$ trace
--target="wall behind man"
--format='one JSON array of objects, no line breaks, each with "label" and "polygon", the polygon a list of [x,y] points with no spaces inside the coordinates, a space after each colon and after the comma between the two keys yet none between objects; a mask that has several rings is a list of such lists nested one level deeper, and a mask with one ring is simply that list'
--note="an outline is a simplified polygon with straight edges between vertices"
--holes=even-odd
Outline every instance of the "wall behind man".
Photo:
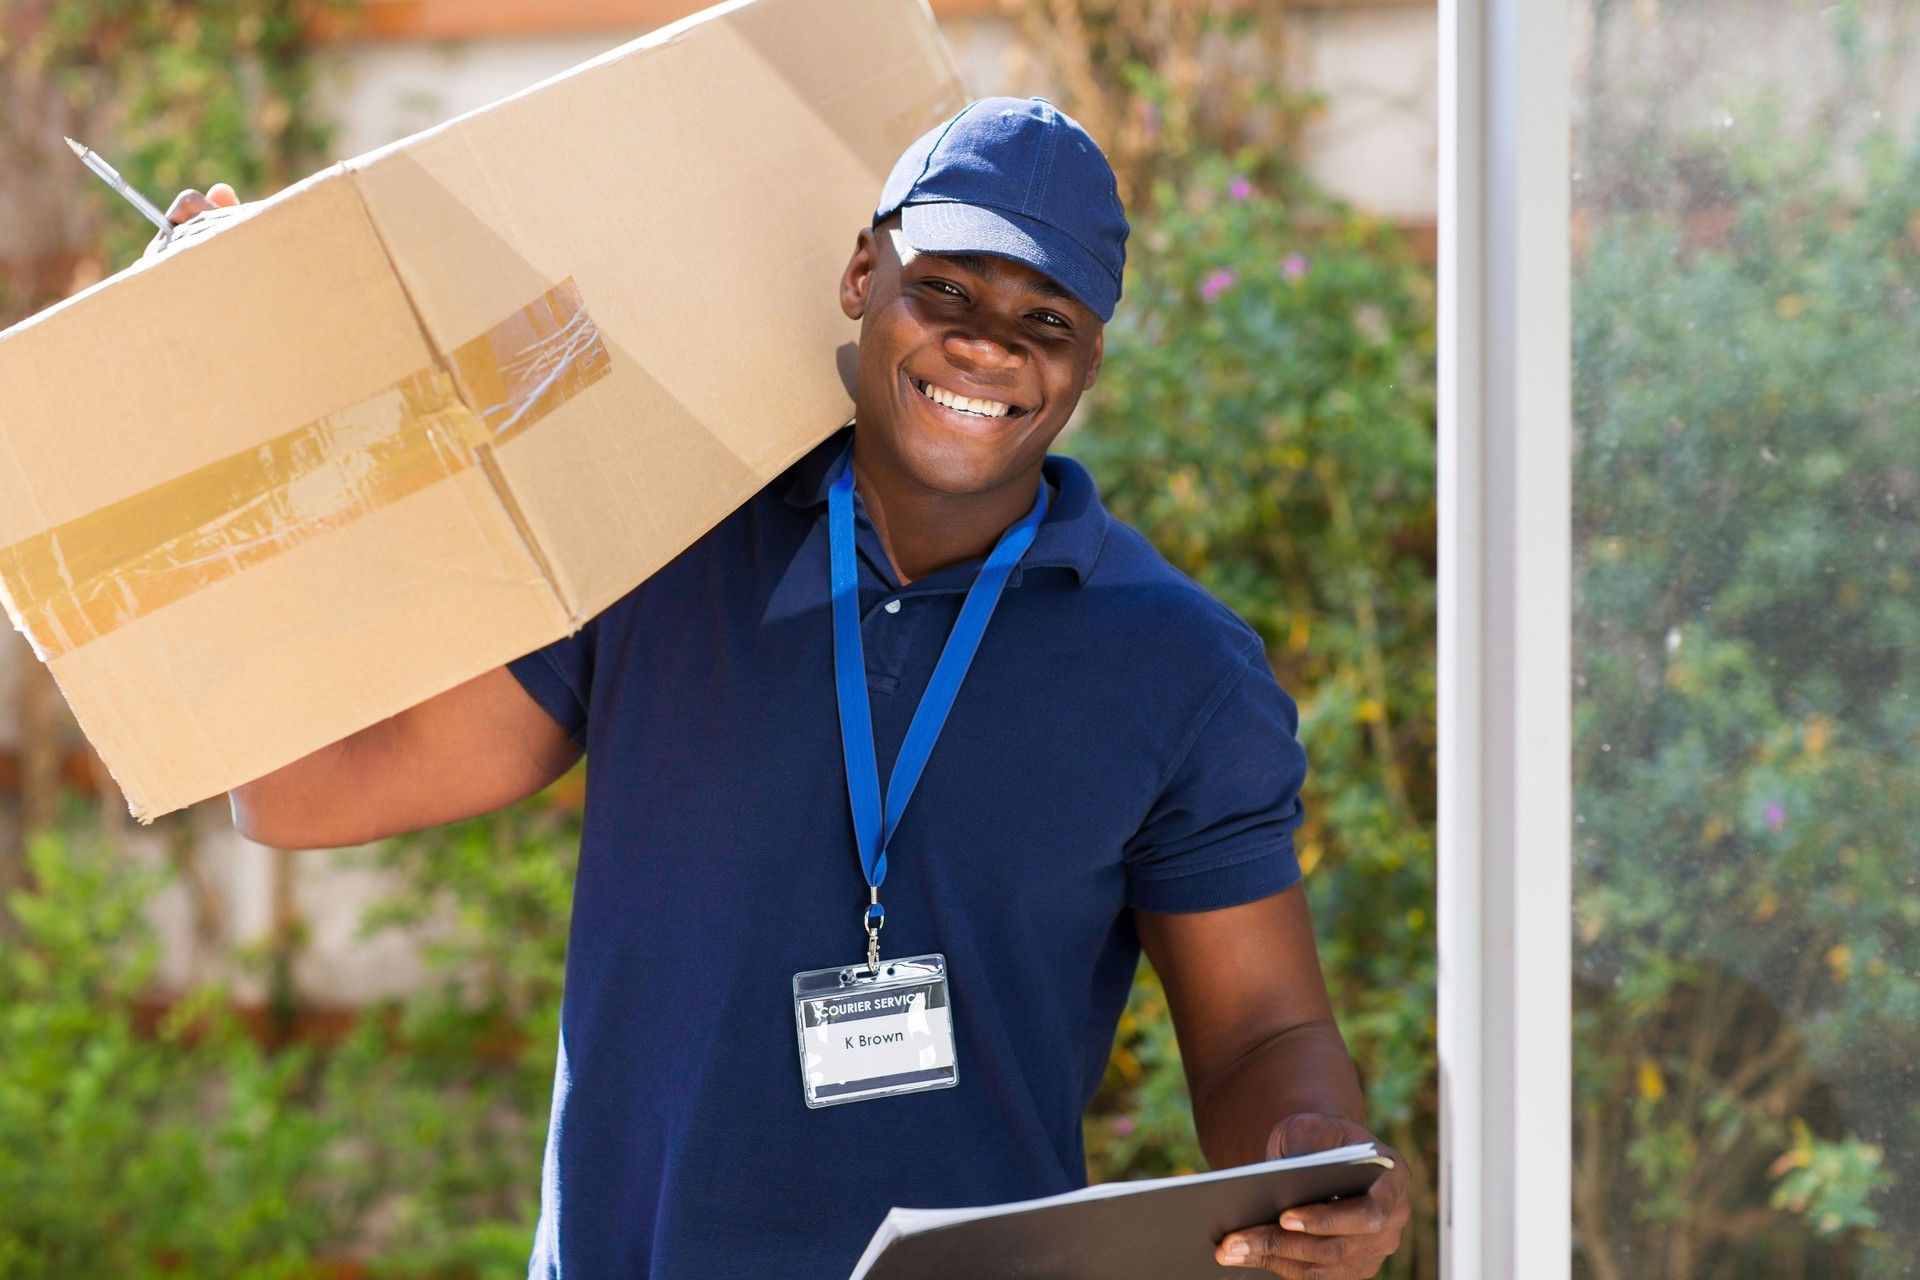
[{"label": "wall behind man", "polygon": [[[693,3],[638,0],[625,4],[561,0],[529,14],[494,13],[485,5],[428,7],[413,0],[367,0],[361,36],[340,41],[340,66],[329,97],[340,128],[335,149],[341,157],[359,154],[520,89],[645,33],[647,25],[597,27],[593,24],[624,9],[665,15]],[[1308,169],[1329,190],[1382,217],[1430,225],[1437,205],[1437,22],[1432,0],[1322,0],[1288,5],[1281,25],[1291,86],[1322,96],[1325,112],[1303,138]],[[1013,14],[977,0],[941,0],[932,6],[971,93],[978,95],[1049,93]]]}]

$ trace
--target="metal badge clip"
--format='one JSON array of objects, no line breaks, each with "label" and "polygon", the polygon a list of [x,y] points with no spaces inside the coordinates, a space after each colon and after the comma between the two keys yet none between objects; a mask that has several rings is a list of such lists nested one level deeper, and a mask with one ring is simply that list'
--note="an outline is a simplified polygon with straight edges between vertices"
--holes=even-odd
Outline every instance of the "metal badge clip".
[{"label": "metal badge clip", "polygon": [[870,904],[863,913],[863,926],[867,935],[867,965],[869,973],[877,975],[879,968],[879,933],[885,922],[885,909],[879,902],[877,886],[870,886]]}]

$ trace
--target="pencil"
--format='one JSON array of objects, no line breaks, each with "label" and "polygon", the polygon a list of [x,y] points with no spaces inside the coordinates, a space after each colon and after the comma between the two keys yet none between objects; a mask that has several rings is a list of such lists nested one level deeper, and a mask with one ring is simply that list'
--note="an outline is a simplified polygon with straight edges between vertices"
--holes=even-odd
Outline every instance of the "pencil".
[{"label": "pencil", "polygon": [[113,166],[95,152],[70,137],[64,140],[85,165],[126,199],[145,217],[170,236],[174,227],[161,210],[136,189],[126,182]]}]

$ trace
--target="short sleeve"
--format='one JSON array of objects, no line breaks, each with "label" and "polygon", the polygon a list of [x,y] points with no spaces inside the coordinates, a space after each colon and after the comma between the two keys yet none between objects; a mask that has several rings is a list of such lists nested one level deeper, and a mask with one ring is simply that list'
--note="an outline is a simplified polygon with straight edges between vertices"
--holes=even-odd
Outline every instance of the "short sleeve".
[{"label": "short sleeve", "polygon": [[575,743],[585,746],[599,622],[596,618],[575,634],[508,663],[508,669],[527,692],[563,729]]},{"label": "short sleeve", "polygon": [[1168,782],[1125,852],[1129,906],[1160,913],[1191,913],[1244,904],[1289,888],[1301,879],[1292,836],[1303,818],[1299,795],[1308,768],[1305,752],[1297,738],[1297,707],[1274,678],[1262,653],[1254,652],[1224,679],[1200,714]]}]

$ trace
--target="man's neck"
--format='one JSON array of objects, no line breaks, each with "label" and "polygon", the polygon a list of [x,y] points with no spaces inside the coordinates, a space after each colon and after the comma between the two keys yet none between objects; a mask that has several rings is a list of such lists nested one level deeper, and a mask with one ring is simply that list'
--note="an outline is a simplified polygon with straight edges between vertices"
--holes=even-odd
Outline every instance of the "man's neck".
[{"label": "man's neck", "polygon": [[988,555],[1006,529],[1032,510],[1039,481],[1039,469],[983,494],[955,495],[934,492],[878,467],[866,466],[857,447],[853,461],[855,480],[867,516],[874,528],[902,587],[958,563]]}]

